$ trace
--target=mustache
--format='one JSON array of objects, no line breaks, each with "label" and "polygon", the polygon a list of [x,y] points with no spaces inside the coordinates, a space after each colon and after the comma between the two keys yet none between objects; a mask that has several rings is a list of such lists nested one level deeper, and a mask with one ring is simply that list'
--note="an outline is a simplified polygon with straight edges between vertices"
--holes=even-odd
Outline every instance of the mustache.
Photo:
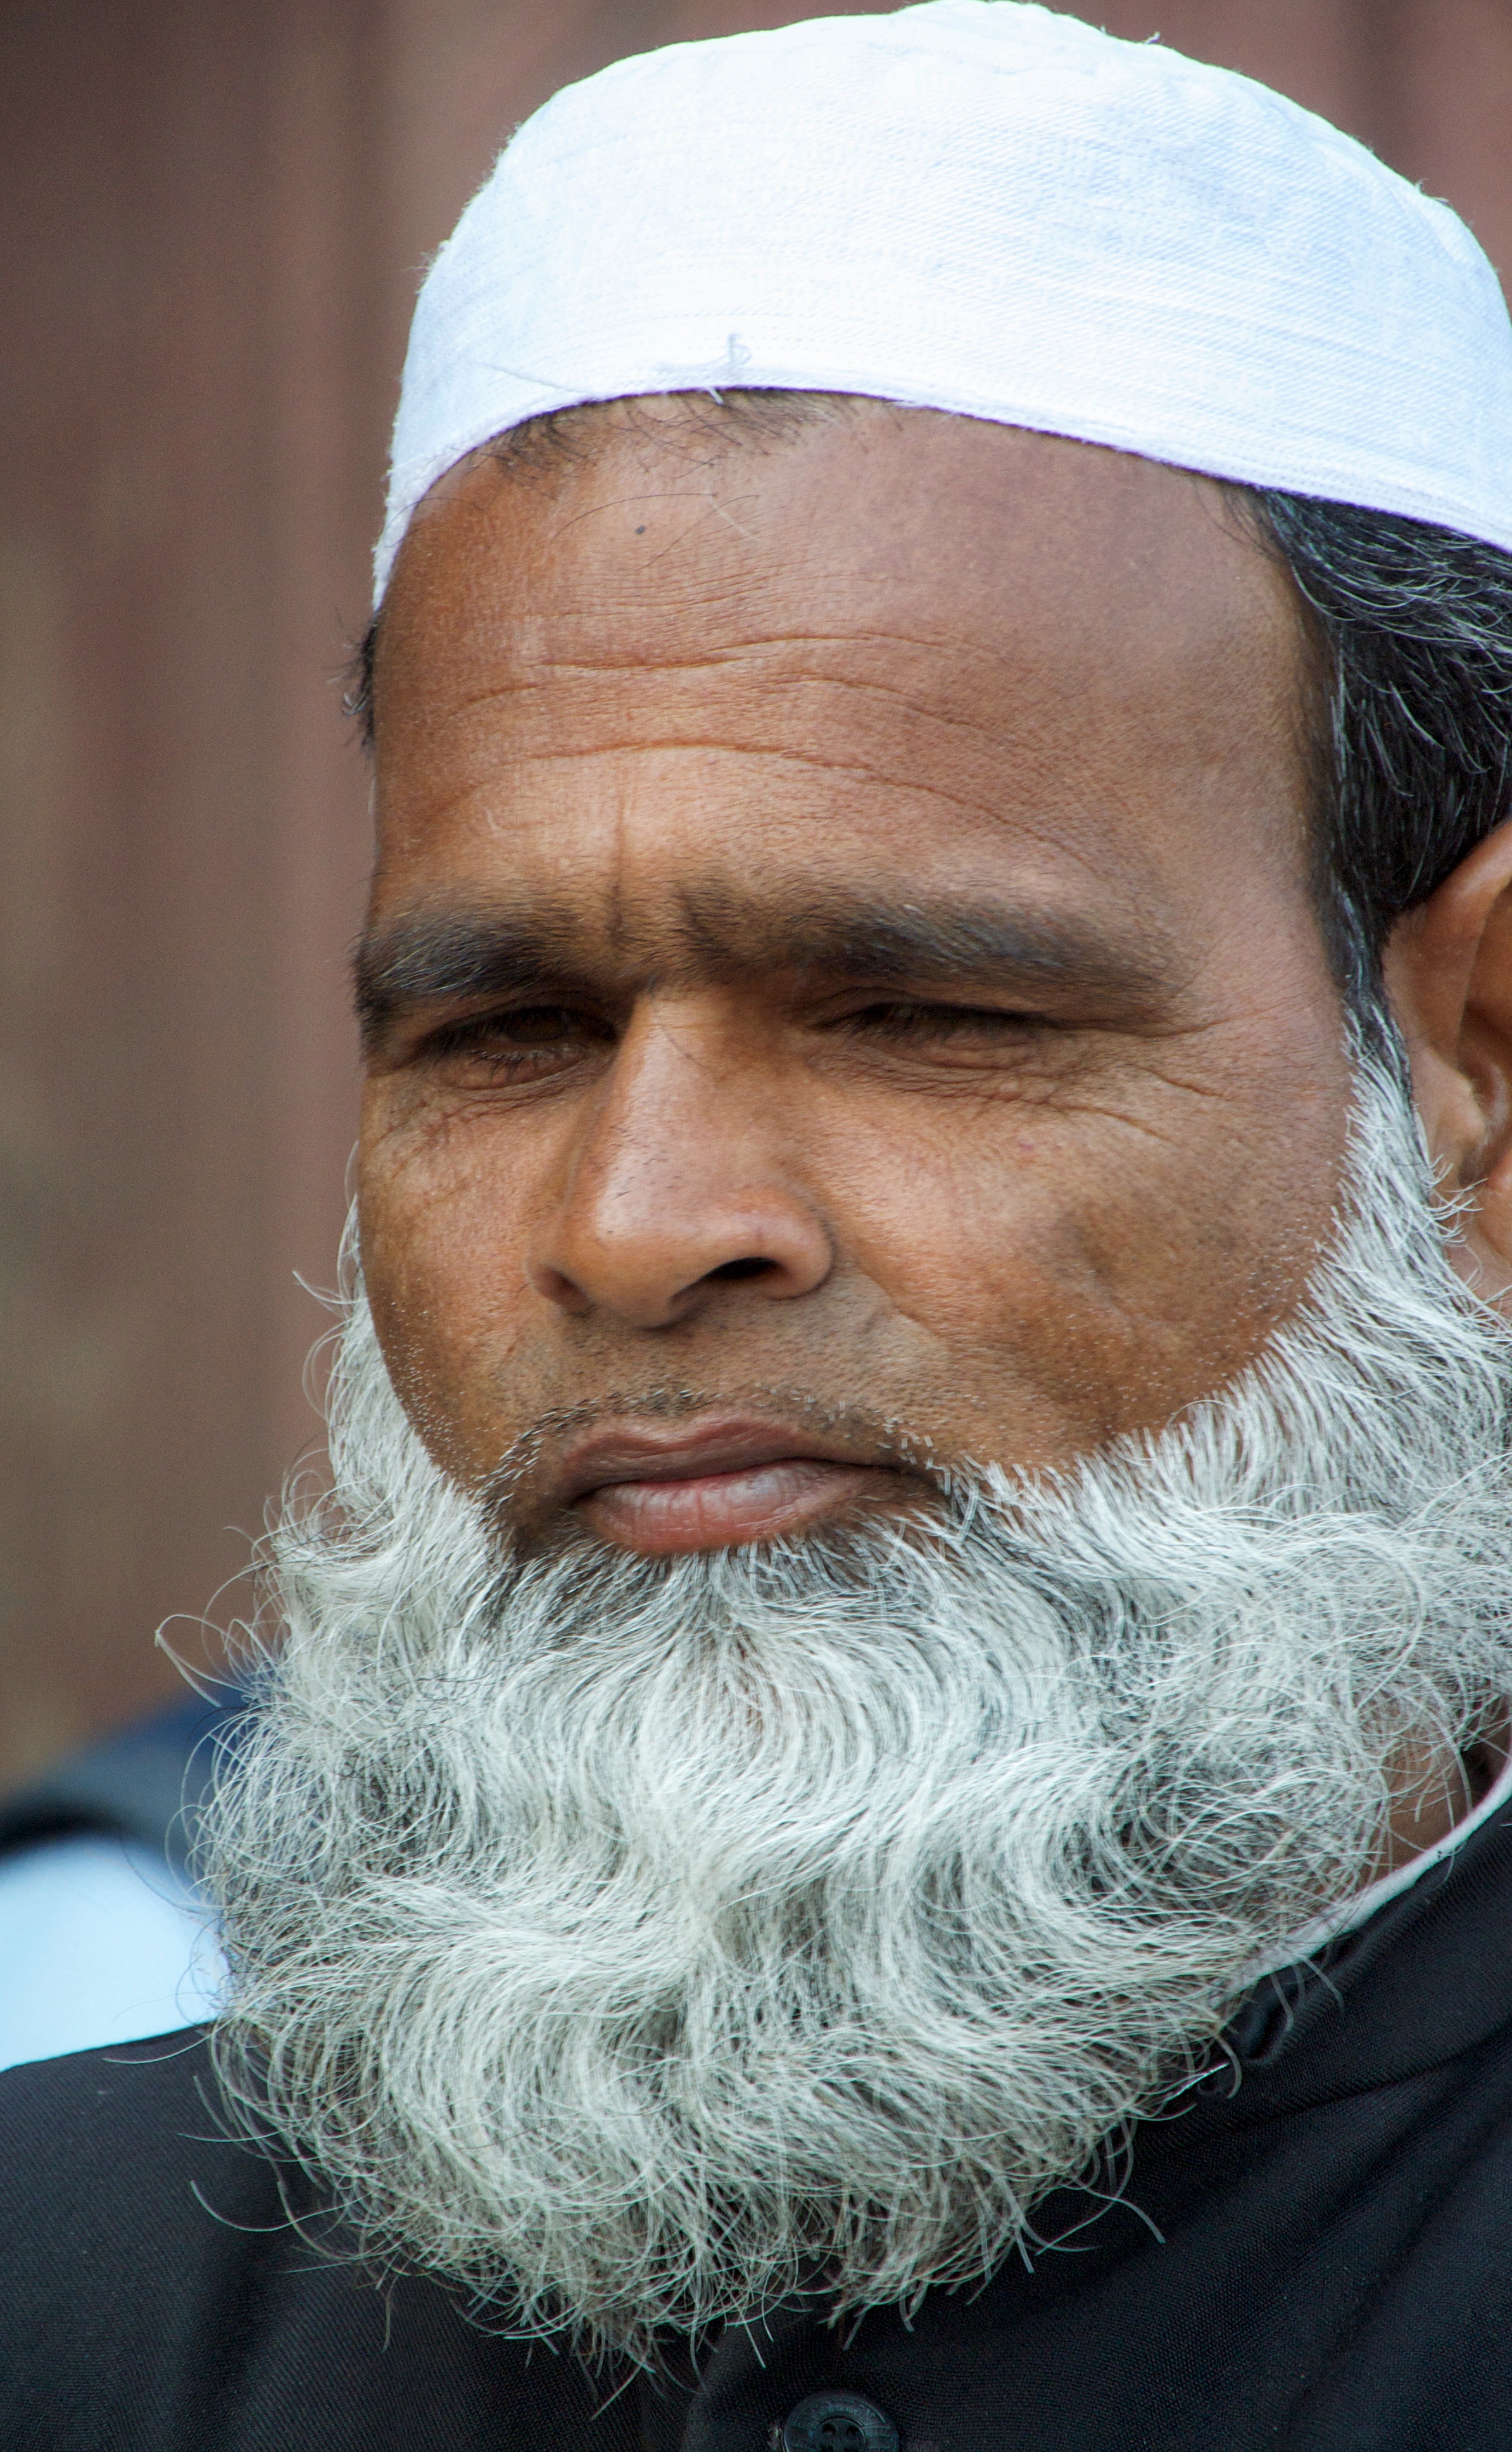
[{"label": "mustache", "polygon": [[517,1556],[534,1556],[580,1542],[602,1546],[572,1512],[568,1464],[573,1452],[598,1434],[699,1428],[737,1414],[742,1422],[792,1437],[798,1453],[815,1446],[842,1461],[898,1472],[942,1501],[963,1474],[974,1471],[967,1458],[943,1457],[931,1434],[895,1413],[777,1382],[744,1382],[718,1390],[661,1382],[638,1388],[622,1387],[540,1414],[510,1444],[476,1496],[490,1535]]}]

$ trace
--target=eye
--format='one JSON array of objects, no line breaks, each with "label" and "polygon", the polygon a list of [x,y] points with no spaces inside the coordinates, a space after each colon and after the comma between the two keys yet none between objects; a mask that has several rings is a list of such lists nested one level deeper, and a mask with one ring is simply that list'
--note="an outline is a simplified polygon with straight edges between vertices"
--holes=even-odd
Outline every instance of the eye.
[{"label": "eye", "polygon": [[1054,1039],[1064,1045],[1063,1028],[1042,1013],[956,1000],[938,1000],[906,995],[873,999],[833,1016],[825,1029],[833,1048],[848,1050],[851,1062],[891,1070],[919,1082],[972,1078],[983,1083],[1019,1076],[1041,1063]]},{"label": "eye", "polygon": [[481,1068],[495,1077],[520,1078],[559,1069],[613,1043],[614,1031],[603,1018],[578,1008],[546,1003],[490,1011],[443,1025],[429,1035],[422,1051],[432,1061]]},{"label": "eye", "polygon": [[872,1003],[844,1018],[844,1025],[866,1035],[907,1042],[977,1041],[985,1046],[1019,1042],[1029,1033],[1048,1027],[1043,1017],[1014,1010],[908,999]]}]

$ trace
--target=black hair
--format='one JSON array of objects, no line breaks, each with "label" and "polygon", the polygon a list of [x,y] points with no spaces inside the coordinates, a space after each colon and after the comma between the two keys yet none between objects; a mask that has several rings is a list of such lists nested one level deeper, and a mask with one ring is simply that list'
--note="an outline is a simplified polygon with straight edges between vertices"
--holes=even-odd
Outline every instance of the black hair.
[{"label": "black hair", "polygon": [[1262,537],[1284,562],[1310,617],[1322,667],[1315,699],[1316,868],[1323,921],[1337,977],[1352,1011],[1365,1019],[1381,1008],[1381,955],[1395,921],[1425,899],[1512,809],[1512,556],[1493,545],[1415,519],[1274,491],[1240,488]]}]

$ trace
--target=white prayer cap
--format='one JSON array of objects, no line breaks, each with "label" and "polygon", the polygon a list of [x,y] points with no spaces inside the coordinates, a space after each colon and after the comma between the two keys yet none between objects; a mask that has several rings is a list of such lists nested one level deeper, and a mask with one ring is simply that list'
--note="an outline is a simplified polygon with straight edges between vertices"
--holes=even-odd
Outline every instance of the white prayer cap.
[{"label": "white prayer cap", "polygon": [[387,517],[375,560],[379,599],[415,504],[442,472],[481,442],[538,414],[586,401],[735,385],[855,392],[1097,442],[1215,475],[1411,515],[1512,548],[1512,326],[1493,270],[1463,222],[1325,122],[1249,80],[1016,0],[930,0],[892,14],[822,19],[634,56],[560,93],[521,127],[434,262],[417,306],[395,431]]}]

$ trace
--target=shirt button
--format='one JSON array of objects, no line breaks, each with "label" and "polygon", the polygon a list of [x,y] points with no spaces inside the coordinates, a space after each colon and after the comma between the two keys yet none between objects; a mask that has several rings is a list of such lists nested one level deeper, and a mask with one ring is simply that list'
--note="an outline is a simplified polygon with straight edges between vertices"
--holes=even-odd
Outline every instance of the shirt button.
[{"label": "shirt button", "polygon": [[861,2397],[841,2390],[809,2395],[789,2413],[782,2429],[782,2452],[899,2452],[899,2434],[890,2419],[876,2406]]}]

